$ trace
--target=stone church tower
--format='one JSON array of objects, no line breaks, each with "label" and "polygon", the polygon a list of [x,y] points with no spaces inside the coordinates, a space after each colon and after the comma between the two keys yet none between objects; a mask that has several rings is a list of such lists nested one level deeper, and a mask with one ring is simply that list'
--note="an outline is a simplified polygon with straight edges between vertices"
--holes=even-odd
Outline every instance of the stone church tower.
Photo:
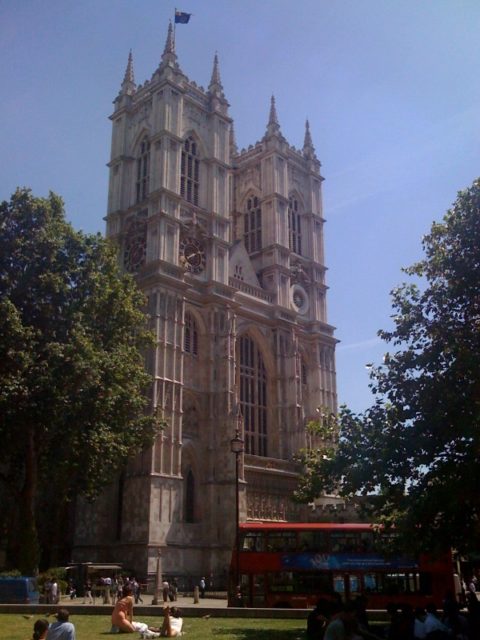
[{"label": "stone church tower", "polygon": [[239,428],[245,449],[239,460],[240,520],[288,520],[306,518],[304,510],[290,501],[298,471],[292,458],[306,443],[305,424],[320,405],[336,412],[335,343],[332,326],[327,323],[320,164],[316,156],[307,121],[303,148],[295,149],[282,135],[273,98],[263,139],[238,152],[216,57],[207,91],[188,79],[179,67],[171,24],[160,63],[149,82],[136,86],[131,53],[119,95],[114,103],[107,224],[107,236],[118,242],[123,267],[134,274],[146,297],[157,344],[146,360],[153,379],[151,409],[169,423],[152,448],[130,462],[116,484],[94,505],[84,505],[76,521],[75,560],[121,561],[144,577],[155,575],[158,549],[162,552],[163,574],[175,575],[186,584],[205,574],[218,589],[225,586],[235,531],[235,459],[230,442]]}]

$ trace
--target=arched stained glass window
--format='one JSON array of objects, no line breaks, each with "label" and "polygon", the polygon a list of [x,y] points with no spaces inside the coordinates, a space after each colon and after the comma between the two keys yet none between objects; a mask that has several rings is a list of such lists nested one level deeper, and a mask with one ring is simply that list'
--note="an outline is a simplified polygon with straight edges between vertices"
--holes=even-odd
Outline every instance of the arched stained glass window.
[{"label": "arched stained glass window", "polygon": [[300,360],[300,375],[301,385],[306,386],[308,382],[308,377],[307,379],[308,371],[307,366],[305,361],[302,356]]},{"label": "arched stained glass window", "polygon": [[267,437],[267,376],[261,353],[253,340],[247,336],[242,336],[239,341],[240,379],[240,399],[241,409],[244,421],[244,436],[246,453],[262,456],[268,456]]},{"label": "arched stained glass window", "polygon": [[193,473],[191,469],[189,469],[186,476],[185,481],[185,522],[190,523],[195,522],[195,481]]}]

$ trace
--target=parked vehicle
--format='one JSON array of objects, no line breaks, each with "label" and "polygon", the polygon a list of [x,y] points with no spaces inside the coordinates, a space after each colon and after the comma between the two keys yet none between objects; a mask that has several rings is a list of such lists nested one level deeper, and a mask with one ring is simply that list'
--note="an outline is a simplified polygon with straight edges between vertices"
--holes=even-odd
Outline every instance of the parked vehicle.
[{"label": "parked vehicle", "polygon": [[239,528],[239,547],[233,549],[230,575],[229,606],[309,608],[315,606],[319,598],[349,600],[361,595],[366,596],[371,609],[384,609],[393,599],[416,606],[424,607],[429,601],[441,602],[448,591],[455,592],[453,556],[449,550],[437,557],[422,554],[417,557],[407,557],[402,554],[385,554],[385,548],[394,533],[384,531],[382,527],[368,523],[277,523],[240,523]]},{"label": "parked vehicle", "polygon": [[21,576],[17,577],[0,577],[0,603],[15,604],[38,604],[40,595],[38,590],[37,579],[33,577],[26,577]]}]

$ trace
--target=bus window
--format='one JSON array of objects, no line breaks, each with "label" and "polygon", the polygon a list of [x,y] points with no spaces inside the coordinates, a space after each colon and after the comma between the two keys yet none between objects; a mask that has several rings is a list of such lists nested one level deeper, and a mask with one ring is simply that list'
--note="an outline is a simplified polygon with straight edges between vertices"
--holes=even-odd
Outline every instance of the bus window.
[{"label": "bus window", "polygon": [[299,531],[298,538],[299,550],[305,551],[309,550],[319,552],[326,552],[329,550],[327,533],[323,531],[311,531],[308,530],[304,531]]},{"label": "bus window", "polygon": [[361,550],[361,544],[357,532],[331,532],[331,549],[333,553],[357,552]]},{"label": "bus window", "polygon": [[296,572],[294,575],[294,589],[295,593],[331,594],[333,590],[331,582],[331,574],[327,572],[323,573],[318,573]]},{"label": "bus window", "polygon": [[373,532],[367,531],[369,532],[362,532],[358,535],[360,535],[360,551],[367,553],[374,551],[374,539]]},{"label": "bus window", "polygon": [[[416,591],[416,582],[414,574],[398,573],[386,573],[384,577],[385,592],[391,595],[403,594]],[[411,585],[415,588],[410,589]]]},{"label": "bus window", "polygon": [[349,577],[349,598],[352,598],[357,596],[360,595],[361,590],[360,585],[360,578],[358,575],[350,574]]},{"label": "bus window", "polygon": [[345,588],[344,575],[342,574],[334,574],[333,577],[333,588],[335,592],[340,594],[343,597],[345,594]]},{"label": "bus window", "polygon": [[410,573],[406,575],[407,579],[407,591],[411,593],[418,593],[420,590],[420,584],[419,575],[415,573]]},{"label": "bus window", "polygon": [[285,531],[270,531],[268,535],[267,548],[268,551],[278,552],[295,551],[297,548],[297,537],[295,532]]},{"label": "bus window", "polygon": [[420,593],[427,595],[432,595],[432,574],[423,572],[419,574],[419,589]]},{"label": "bus window", "polygon": [[364,587],[365,593],[377,593],[381,591],[381,583],[379,582],[379,578],[378,574],[374,573],[366,573],[363,577],[364,583]]},{"label": "bus window", "polygon": [[293,574],[290,572],[276,572],[268,574],[269,586],[271,592],[294,592],[294,587]]},{"label": "bus window", "polygon": [[265,545],[265,538],[263,532],[247,532],[243,537],[240,546],[241,550],[246,551],[258,551],[256,552],[264,551]]}]

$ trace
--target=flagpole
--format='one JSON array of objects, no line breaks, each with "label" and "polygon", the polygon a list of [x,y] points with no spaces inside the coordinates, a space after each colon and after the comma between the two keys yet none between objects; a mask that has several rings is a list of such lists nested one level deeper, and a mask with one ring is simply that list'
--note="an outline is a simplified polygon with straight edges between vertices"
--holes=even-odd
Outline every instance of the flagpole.
[{"label": "flagpole", "polygon": [[174,23],[173,38],[174,50],[176,50],[176,14],[177,10],[175,6],[174,13],[174,18],[173,25]]}]

